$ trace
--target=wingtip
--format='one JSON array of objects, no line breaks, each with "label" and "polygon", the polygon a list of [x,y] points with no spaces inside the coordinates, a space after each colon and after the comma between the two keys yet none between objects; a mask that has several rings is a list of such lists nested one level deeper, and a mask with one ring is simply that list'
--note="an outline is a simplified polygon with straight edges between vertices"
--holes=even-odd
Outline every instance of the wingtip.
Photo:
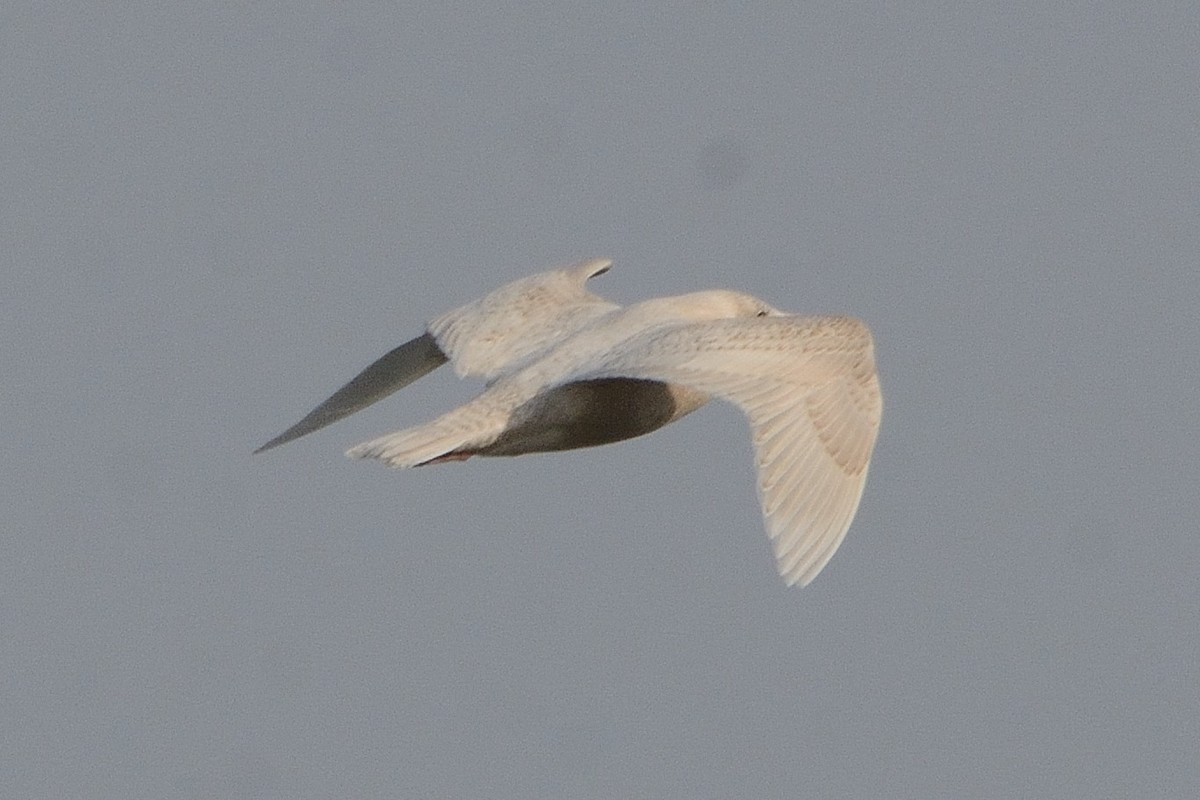
[{"label": "wingtip", "polygon": [[804,576],[799,570],[793,570],[787,571],[780,569],[779,573],[787,588],[792,588],[798,586],[803,589],[816,576]]},{"label": "wingtip", "polygon": [[253,450],[252,455],[257,455],[273,449],[288,441],[281,436],[273,439]]},{"label": "wingtip", "polygon": [[316,430],[324,426],[311,427],[310,420],[307,416],[304,420],[270,440],[253,451],[254,456],[273,449],[290,442]]}]

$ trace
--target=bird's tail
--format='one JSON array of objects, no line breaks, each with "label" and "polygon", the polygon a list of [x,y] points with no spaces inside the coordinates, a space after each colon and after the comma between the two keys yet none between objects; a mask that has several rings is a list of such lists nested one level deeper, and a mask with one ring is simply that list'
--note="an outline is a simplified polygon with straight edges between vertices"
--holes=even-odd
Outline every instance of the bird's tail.
[{"label": "bird's tail", "polygon": [[345,452],[348,457],[357,459],[368,458],[378,459],[395,468],[409,468],[442,461],[466,459],[496,440],[504,429],[509,415],[473,401],[424,425],[394,432],[356,446]]}]

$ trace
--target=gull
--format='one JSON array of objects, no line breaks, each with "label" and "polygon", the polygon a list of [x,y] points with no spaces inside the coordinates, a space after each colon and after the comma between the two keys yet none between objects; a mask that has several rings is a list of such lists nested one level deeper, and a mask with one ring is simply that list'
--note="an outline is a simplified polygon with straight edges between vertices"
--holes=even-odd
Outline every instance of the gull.
[{"label": "gull", "polygon": [[293,426],[255,451],[263,452],[324,427],[386,397],[449,361],[460,376],[484,378],[487,387],[473,400],[425,424],[385,435],[349,449],[347,457],[376,459],[399,469],[486,456],[511,456],[608,444],[649,433],[694,411],[715,397],[739,407],[750,423],[762,515],[779,572],[787,585],[806,585],[823,569],[840,545],[859,506],[881,418],[882,403],[870,331],[862,321],[846,316],[803,316],[787,314],[750,295],[723,289],[653,299],[622,307],[589,292],[584,284],[611,269],[610,259],[595,259],[517,280],[429,322],[423,333],[378,359]]}]

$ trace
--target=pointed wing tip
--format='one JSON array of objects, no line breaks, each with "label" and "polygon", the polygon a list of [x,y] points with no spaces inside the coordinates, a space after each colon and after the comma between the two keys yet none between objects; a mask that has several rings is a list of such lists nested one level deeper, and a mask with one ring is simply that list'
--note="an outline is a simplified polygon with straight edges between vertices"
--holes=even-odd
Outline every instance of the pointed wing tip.
[{"label": "pointed wing tip", "polygon": [[285,434],[278,436],[255,449],[252,453],[252,455],[257,455],[273,449],[289,441],[295,437],[289,437]]},{"label": "pointed wing tip", "polygon": [[808,586],[826,567],[841,543],[842,537],[837,537],[836,544],[832,547],[810,549],[797,559],[787,556],[776,555],[776,567],[781,577],[789,588],[796,586],[803,588]]},{"label": "pointed wing tip", "polygon": [[815,576],[804,577],[800,572],[795,570],[788,572],[780,570],[779,573],[787,588],[792,588],[798,585],[801,589],[808,585]]},{"label": "pointed wing tip", "polygon": [[373,404],[406,386],[446,363],[448,358],[428,331],[389,351],[365,368],[293,426],[254,451],[258,454],[319,430]]},{"label": "pointed wing tip", "polygon": [[328,423],[313,425],[307,416],[305,419],[280,434],[253,451],[254,456],[278,447],[316,431],[323,427]]},{"label": "pointed wing tip", "polygon": [[789,567],[785,567],[783,563],[777,562],[777,568],[788,587],[798,586],[802,588],[806,587],[816,579],[824,570],[840,546],[844,534],[836,539],[837,544],[830,549],[822,553],[810,553]]},{"label": "pointed wing tip", "polygon": [[804,588],[808,586],[817,576],[821,570],[808,574],[802,569],[794,569],[790,572],[786,572],[780,569],[780,575],[784,582],[786,587],[791,588],[795,587]]}]

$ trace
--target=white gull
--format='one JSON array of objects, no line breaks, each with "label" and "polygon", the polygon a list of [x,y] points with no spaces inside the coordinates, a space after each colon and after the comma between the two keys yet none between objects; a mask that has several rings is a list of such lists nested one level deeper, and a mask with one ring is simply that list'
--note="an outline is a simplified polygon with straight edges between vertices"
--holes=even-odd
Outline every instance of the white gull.
[{"label": "white gull", "polygon": [[485,378],[488,387],[473,400],[428,423],[379,437],[348,450],[350,458],[375,458],[393,467],[413,467],[480,456],[518,455],[607,444],[651,432],[699,408],[714,396],[739,406],[750,422],[763,516],[780,574],[788,585],[810,583],[837,550],[859,506],[880,422],[882,403],[869,329],[859,320],[843,316],[798,316],[786,314],[749,295],[725,290],[703,291],[621,307],[586,291],[586,281],[609,270],[611,260],[596,259],[518,280],[430,322],[424,333],[380,358],[291,428],[255,451],[259,453],[324,427],[391,394],[449,361],[460,375]]}]

